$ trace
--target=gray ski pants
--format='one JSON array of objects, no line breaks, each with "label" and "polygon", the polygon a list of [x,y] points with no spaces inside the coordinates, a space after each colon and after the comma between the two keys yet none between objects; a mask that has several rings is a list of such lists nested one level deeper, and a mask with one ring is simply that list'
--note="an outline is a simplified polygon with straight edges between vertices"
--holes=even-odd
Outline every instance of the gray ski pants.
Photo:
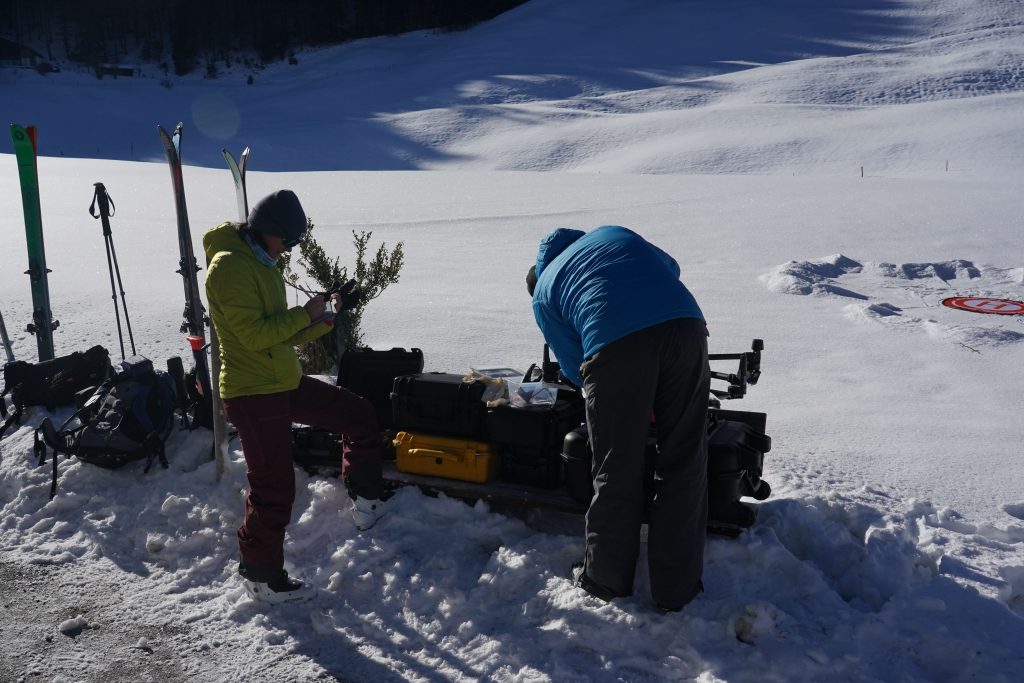
[{"label": "gray ski pants", "polygon": [[655,458],[654,497],[649,517],[648,564],[652,597],[658,606],[671,609],[685,605],[700,592],[707,516],[707,447],[706,420],[710,383],[706,324],[698,318],[684,318],[665,322],[629,335],[606,346],[580,367],[586,393],[586,415],[594,457],[593,474],[595,492],[586,516],[585,574],[595,583],[622,597],[632,594],[646,500],[644,490],[646,445],[653,412],[656,417],[657,451]]}]

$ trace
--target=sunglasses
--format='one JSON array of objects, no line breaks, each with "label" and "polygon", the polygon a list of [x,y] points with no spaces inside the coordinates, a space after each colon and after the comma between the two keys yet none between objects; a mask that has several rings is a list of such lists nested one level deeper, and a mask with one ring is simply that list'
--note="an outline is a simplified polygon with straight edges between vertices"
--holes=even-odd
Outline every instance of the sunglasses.
[{"label": "sunglasses", "polygon": [[283,246],[288,249],[291,249],[297,246],[304,240],[307,234],[304,231],[299,237],[295,238],[287,238],[283,237],[281,238]]}]

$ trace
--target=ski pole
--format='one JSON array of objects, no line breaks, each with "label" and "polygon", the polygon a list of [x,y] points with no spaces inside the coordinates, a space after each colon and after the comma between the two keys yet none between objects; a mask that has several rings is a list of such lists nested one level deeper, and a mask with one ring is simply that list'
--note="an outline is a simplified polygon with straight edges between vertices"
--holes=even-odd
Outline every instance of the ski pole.
[{"label": "ski pole", "polygon": [[[117,291],[119,290],[132,353],[136,356],[136,351],[128,313],[124,291],[113,241],[109,218],[113,215],[111,208],[116,209],[102,182],[96,182],[93,201],[89,209],[90,216],[101,220],[106,249],[112,296],[117,324],[122,359],[126,358],[117,300]],[[95,210],[98,202],[99,208],[99,214]],[[116,273],[117,290],[114,283]]]}]

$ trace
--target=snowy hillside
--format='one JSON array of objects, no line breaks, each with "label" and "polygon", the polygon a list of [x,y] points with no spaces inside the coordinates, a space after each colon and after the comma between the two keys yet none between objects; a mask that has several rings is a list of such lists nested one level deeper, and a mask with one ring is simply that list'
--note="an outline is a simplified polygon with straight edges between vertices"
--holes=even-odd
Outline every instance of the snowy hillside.
[{"label": "snowy hillside", "polygon": [[[734,0],[710,2],[534,0],[470,31],[448,34],[416,33],[299,54],[299,65],[280,64],[255,75],[253,86],[237,64],[212,81],[197,75],[173,83],[154,70],[145,78],[103,79],[71,71],[41,77],[33,72],[0,72],[0,109],[9,119],[36,123],[44,132],[43,153],[76,157],[143,160],[160,158],[152,128],[185,119],[191,124],[187,161],[219,168],[221,146],[258,148],[260,168],[274,171],[435,169],[560,170],[657,173],[762,173],[855,175],[863,165],[869,172],[921,176],[951,168],[995,178],[1024,164],[1021,107],[1024,49],[1018,1],[777,0],[759,3]],[[69,92],[74,92],[75,117],[64,113]]]},{"label": "snowy hillside", "polygon": [[[71,460],[60,462],[60,495],[49,501],[49,468],[35,468],[32,430],[47,414],[38,409],[0,443],[0,681],[474,681],[1016,681],[1024,659],[1024,470],[1020,388],[1024,380],[1024,316],[981,315],[943,307],[952,295],[1024,299],[1024,260],[1019,246],[1024,214],[1024,3],[988,0],[706,2],[535,0],[465,33],[403,35],[299,54],[299,65],[270,67],[248,87],[241,72],[215,80],[118,79],[0,70],[0,109],[7,121],[40,126],[40,186],[58,354],[102,343],[119,358],[101,228],[87,213],[95,182],[104,182],[116,204],[113,231],[138,351],[158,361],[189,354],[179,329],[182,299],[171,187],[154,127],[185,121],[185,183],[195,243],[206,228],[235,215],[232,186],[219,149],[252,146],[250,197],[288,186],[298,193],[327,250],[351,260],[351,230],[372,229],[375,243],[404,241],[407,261],[400,281],[367,309],[365,337],[376,348],[420,346],[429,369],[459,372],[486,365],[524,368],[539,359],[541,343],[522,283],[540,237],[557,226],[629,225],[674,255],[709,320],[712,352],[745,351],[754,337],[765,339],[764,376],[735,408],[765,411],[773,444],[764,469],[773,490],[752,529],[737,539],[709,539],[704,594],[681,614],[662,617],[648,603],[645,571],[633,596],[605,606],[570,586],[567,570],[584,548],[578,519],[511,519],[486,508],[402,490],[390,515],[368,534],[353,529],[337,479],[299,475],[298,497],[286,547],[288,566],[321,589],[314,603],[271,610],[246,599],[235,571],[246,469],[237,449],[220,484],[205,456],[208,434],[174,432],[168,445],[171,468],[143,474],[141,464],[109,472]],[[35,360],[23,225],[14,157],[0,144],[0,235],[0,306],[19,358]]]}]

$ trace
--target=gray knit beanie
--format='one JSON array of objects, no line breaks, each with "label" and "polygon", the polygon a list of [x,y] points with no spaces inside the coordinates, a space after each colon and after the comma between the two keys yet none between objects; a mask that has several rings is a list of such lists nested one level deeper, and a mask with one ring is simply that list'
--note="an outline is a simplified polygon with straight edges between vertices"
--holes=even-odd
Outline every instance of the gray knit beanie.
[{"label": "gray knit beanie", "polygon": [[248,224],[254,231],[296,241],[302,240],[307,230],[307,219],[299,200],[293,191],[285,189],[271,194],[260,200],[251,210],[248,217]]}]

